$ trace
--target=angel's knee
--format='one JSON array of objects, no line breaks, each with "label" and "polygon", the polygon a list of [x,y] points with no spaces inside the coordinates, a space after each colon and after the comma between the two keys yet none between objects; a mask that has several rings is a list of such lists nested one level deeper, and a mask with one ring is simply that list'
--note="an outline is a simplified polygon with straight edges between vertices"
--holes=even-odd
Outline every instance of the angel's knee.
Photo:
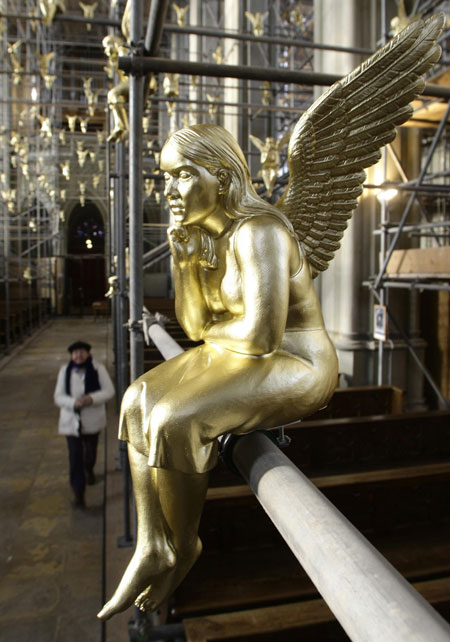
[{"label": "angel's knee", "polygon": [[146,427],[146,432],[150,432],[165,437],[169,436],[174,430],[179,418],[180,413],[176,406],[165,401],[161,401],[155,404],[150,415],[148,424]]},{"label": "angel's knee", "polygon": [[179,442],[188,437],[192,430],[195,430],[198,423],[198,418],[196,415],[195,409],[189,408],[189,404],[184,404],[163,400],[156,403],[153,407],[146,430],[149,437],[158,435],[158,437],[166,440]]}]

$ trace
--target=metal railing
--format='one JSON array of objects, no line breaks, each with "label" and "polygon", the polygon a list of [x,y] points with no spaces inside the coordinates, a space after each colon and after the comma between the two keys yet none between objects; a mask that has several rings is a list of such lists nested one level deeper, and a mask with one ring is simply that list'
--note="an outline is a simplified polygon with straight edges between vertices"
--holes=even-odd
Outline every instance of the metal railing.
[{"label": "metal railing", "polygon": [[[310,578],[349,637],[354,642],[450,642],[450,626],[431,606],[308,479],[264,432],[258,431],[236,438],[230,439],[226,458],[230,460],[247,482],[271,520]],[[184,351],[159,323],[163,317],[145,314],[143,324],[145,336],[150,338],[166,360]]]}]

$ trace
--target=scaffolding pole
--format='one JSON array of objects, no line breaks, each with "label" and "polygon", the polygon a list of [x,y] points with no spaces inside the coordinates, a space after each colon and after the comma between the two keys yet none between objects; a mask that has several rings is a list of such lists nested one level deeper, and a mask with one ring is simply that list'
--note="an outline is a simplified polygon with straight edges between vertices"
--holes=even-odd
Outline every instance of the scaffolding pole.
[{"label": "scaffolding pole", "polygon": [[[119,68],[127,73],[141,75],[154,72],[175,73],[192,75],[262,81],[310,85],[329,86],[343,78],[339,75],[317,72],[299,71],[265,67],[253,67],[241,65],[234,65],[218,64],[159,58],[148,58],[143,56],[119,57]],[[426,96],[450,99],[450,87],[427,84],[421,95]]]},{"label": "scaffolding pole", "polygon": [[[129,295],[130,364],[130,379],[134,382],[144,371],[144,345],[141,322],[143,303],[143,236],[142,225],[143,221],[142,198],[142,128],[144,85],[144,79],[142,75],[132,73],[130,75],[129,92],[129,237],[130,282]],[[131,0],[130,32],[131,46],[136,48],[142,39],[143,9],[142,0]]]},{"label": "scaffolding pole", "polygon": [[[394,236],[386,253],[383,257],[383,261],[373,286],[375,290],[379,289],[388,264],[410,212],[416,198],[415,191],[410,197],[397,228]],[[421,185],[436,148],[440,140],[447,123],[450,112],[450,102],[449,102],[434,137],[426,159],[416,183],[417,188]]]}]

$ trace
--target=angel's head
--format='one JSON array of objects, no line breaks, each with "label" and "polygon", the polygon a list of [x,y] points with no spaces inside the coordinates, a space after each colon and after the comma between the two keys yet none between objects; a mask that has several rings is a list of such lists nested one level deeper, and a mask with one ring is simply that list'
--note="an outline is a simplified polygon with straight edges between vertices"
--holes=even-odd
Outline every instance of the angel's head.
[{"label": "angel's head", "polygon": [[234,219],[251,216],[264,215],[270,215],[279,218],[291,230],[291,224],[280,211],[259,197],[252,184],[250,172],[241,148],[234,137],[225,129],[219,125],[209,124],[197,124],[179,130],[170,136],[166,143],[174,146],[180,154],[190,161],[205,168],[212,175],[217,177],[223,188],[220,192],[221,205],[228,216]]}]

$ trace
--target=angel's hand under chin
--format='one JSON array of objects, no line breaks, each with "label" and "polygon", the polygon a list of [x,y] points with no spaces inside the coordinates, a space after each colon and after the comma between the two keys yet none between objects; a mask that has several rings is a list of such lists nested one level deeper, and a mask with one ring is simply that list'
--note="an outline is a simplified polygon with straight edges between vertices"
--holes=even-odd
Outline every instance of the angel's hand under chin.
[{"label": "angel's hand under chin", "polygon": [[194,226],[179,226],[173,225],[168,230],[168,238],[174,260],[181,266],[199,257],[200,249],[200,230]]}]

